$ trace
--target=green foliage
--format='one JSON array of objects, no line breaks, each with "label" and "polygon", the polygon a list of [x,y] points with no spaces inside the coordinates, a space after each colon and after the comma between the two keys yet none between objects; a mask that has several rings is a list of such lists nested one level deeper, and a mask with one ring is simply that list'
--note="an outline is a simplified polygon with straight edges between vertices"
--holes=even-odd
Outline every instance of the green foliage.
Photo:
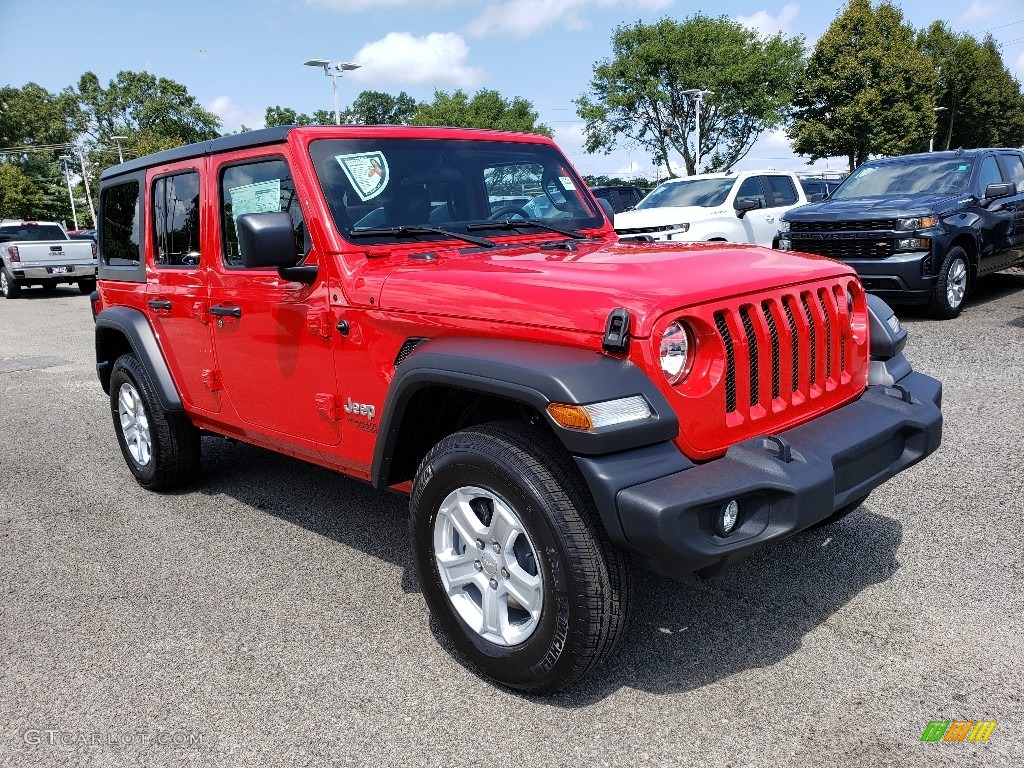
[{"label": "green foliage", "polygon": [[21,88],[7,86],[0,89],[0,148],[28,145],[50,145],[72,142],[83,126],[83,116],[75,94],[69,89],[54,95],[38,84],[30,82]]},{"label": "green foliage", "polygon": [[1021,86],[1004,64],[998,46],[989,35],[982,42],[968,34],[953,32],[940,20],[918,34],[918,45],[931,60],[937,72],[936,106],[944,108],[937,112],[934,140],[936,149],[948,149],[957,147],[1018,146],[1024,144],[1024,97]]},{"label": "green foliage", "polygon": [[363,91],[356,98],[350,108],[341,113],[341,123],[369,125],[406,125],[411,123],[418,105],[414,98],[403,91],[396,97],[384,92],[376,91]]},{"label": "green foliage", "polygon": [[[294,109],[278,106],[267,107],[265,111],[265,127],[296,125],[307,125],[320,124],[312,117],[304,113],[297,113]],[[333,115],[328,123],[333,124]]]},{"label": "green foliage", "polygon": [[498,91],[485,89],[478,90],[471,99],[462,89],[453,92],[435,91],[433,101],[418,104],[411,124],[422,126],[444,126],[487,129],[539,134],[551,137],[553,133],[550,127],[538,121],[538,114],[529,100],[519,97],[508,100],[502,97]]},{"label": "green foliage", "polygon": [[35,214],[42,206],[44,202],[44,197],[40,189],[26,174],[20,163],[14,162],[0,162],[0,218],[40,218]]},{"label": "green foliage", "polygon": [[696,101],[682,92],[697,87],[715,92],[700,104],[701,132],[699,154],[706,170],[728,169],[748,153],[759,134],[784,122],[803,64],[803,38],[763,37],[725,16],[713,18],[698,14],[681,21],[666,18],[650,25],[641,22],[616,28],[612,36],[613,57],[596,65],[589,92],[574,100],[579,116],[586,121],[586,151],[608,153],[622,140],[650,151],[653,162],[675,175],[670,163],[676,155],[681,158],[688,174],[696,173],[697,149],[695,145]]},{"label": "green foliage", "polygon": [[650,190],[657,186],[655,182],[646,178],[638,176],[630,179],[625,179],[618,177],[612,177],[601,175],[586,175],[582,177],[589,187],[606,186],[635,186],[645,189]]},{"label": "green foliage", "polygon": [[903,20],[902,11],[885,1],[875,9],[869,0],[851,0],[815,46],[794,102],[794,121],[788,132],[795,151],[814,160],[825,157],[846,156],[851,170],[868,160],[869,155],[899,155],[925,147],[934,126],[933,99],[937,74],[931,60],[916,46],[914,29]]}]

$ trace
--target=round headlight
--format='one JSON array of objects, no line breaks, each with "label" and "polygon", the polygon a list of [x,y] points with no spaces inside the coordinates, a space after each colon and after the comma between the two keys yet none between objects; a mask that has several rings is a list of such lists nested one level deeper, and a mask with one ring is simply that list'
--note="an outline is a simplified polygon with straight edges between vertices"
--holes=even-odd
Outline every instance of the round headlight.
[{"label": "round headlight", "polygon": [[661,368],[670,384],[674,385],[683,379],[688,372],[688,365],[690,357],[690,341],[688,331],[680,321],[674,321],[664,331],[661,338],[659,355]]}]

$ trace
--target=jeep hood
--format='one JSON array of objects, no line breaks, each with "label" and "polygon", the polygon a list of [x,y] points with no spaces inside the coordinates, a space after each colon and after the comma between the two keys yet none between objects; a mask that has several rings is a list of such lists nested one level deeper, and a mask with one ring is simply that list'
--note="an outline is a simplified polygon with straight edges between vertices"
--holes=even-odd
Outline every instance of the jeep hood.
[{"label": "jeep hood", "polygon": [[803,206],[789,211],[784,215],[787,221],[828,221],[906,217],[934,212],[950,201],[967,196],[967,192],[956,195],[926,193],[917,195],[854,198],[847,200],[828,200]]},{"label": "jeep hood", "polygon": [[690,223],[720,216],[730,213],[735,217],[735,212],[724,208],[712,208],[700,206],[684,206],[680,207],[667,206],[616,213],[614,220],[614,227],[618,230]]},{"label": "jeep hood", "polygon": [[365,285],[380,285],[378,307],[383,310],[447,316],[602,333],[610,310],[621,306],[631,311],[634,336],[649,336],[654,322],[665,313],[697,304],[835,276],[855,274],[852,269],[834,260],[746,245],[619,242],[614,244],[580,243],[576,252],[541,250],[535,247],[485,251],[467,255],[455,253],[431,261],[408,259],[366,262]]}]

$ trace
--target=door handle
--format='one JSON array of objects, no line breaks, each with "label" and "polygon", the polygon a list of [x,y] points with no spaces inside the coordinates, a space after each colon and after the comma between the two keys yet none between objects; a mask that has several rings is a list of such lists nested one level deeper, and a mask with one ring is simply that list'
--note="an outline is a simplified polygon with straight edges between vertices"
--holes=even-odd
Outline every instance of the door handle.
[{"label": "door handle", "polygon": [[775,221],[775,217],[773,216],[766,216],[764,220],[765,220],[765,222],[771,223]]},{"label": "door handle", "polygon": [[147,302],[147,306],[155,310],[160,310],[169,311],[172,307],[171,301],[159,299],[152,299]]},{"label": "door handle", "polygon": [[222,304],[220,304],[209,307],[209,314],[221,317],[229,317],[240,318],[242,314],[241,308],[237,306],[226,306]]}]

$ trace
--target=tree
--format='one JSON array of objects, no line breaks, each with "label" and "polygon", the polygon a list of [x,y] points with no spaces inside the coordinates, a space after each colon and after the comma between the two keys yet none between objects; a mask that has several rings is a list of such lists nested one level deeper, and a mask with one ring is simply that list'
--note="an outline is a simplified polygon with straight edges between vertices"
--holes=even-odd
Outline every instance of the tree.
[{"label": "tree", "polygon": [[410,125],[418,105],[414,98],[403,91],[396,97],[384,92],[376,91],[362,91],[353,102],[351,107],[340,114],[343,123],[370,125]]},{"label": "tree", "polygon": [[0,89],[0,148],[30,145],[52,145],[72,142],[83,126],[83,118],[76,95],[69,89],[54,95],[38,84],[31,82],[20,88],[6,86]]},{"label": "tree", "polygon": [[[666,18],[650,25],[641,22],[616,28],[612,36],[613,57],[595,65],[589,92],[574,100],[579,115],[585,121],[586,151],[609,153],[621,139],[650,151],[653,162],[674,177],[673,157],[681,159],[687,174],[695,174],[697,157],[706,158],[707,170],[727,169],[747,154],[759,135],[784,121],[803,65],[803,38],[784,38],[781,34],[766,38],[726,17],[712,18],[697,13],[681,22]],[[700,148],[694,146],[697,102],[685,92],[698,87],[715,92],[700,102]]]},{"label": "tree", "polygon": [[933,110],[936,74],[932,61],[916,46],[914,29],[904,21],[901,10],[886,2],[873,9],[870,0],[852,0],[816,44],[794,102],[794,121],[788,131],[795,153],[810,156],[811,161],[826,157],[846,156],[851,171],[867,160],[870,155],[899,155],[922,148],[934,128]]},{"label": "tree", "polygon": [[463,90],[459,89],[451,93],[435,90],[433,102],[426,102],[418,104],[411,124],[422,126],[445,126],[488,129],[539,134],[551,137],[553,133],[550,127],[538,121],[538,114],[529,100],[519,97],[508,100],[502,97],[498,91],[485,89],[478,90],[471,99]]},{"label": "tree", "polygon": [[971,35],[953,32],[940,20],[918,34],[918,43],[923,53],[930,58],[937,73],[936,105],[941,108],[936,114],[935,146],[939,148],[997,146],[1019,146],[1024,143],[1024,98],[1020,84],[1005,66],[995,41],[989,36],[980,42]]}]

